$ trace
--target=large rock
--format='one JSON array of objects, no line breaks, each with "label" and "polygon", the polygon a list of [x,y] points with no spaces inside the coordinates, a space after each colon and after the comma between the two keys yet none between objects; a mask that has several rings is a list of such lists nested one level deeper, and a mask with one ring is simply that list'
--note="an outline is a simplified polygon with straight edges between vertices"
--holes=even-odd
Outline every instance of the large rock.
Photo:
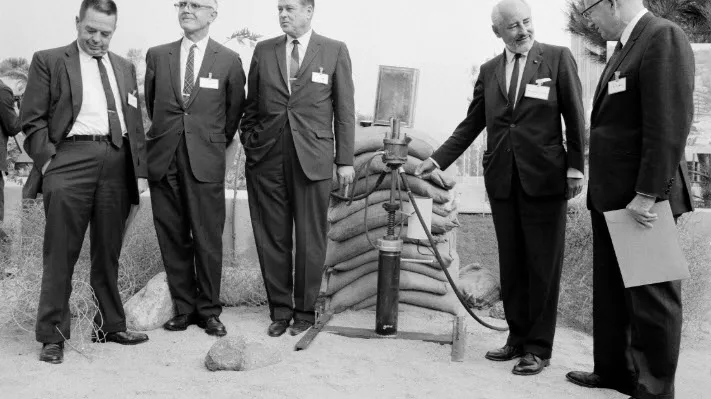
[{"label": "large rock", "polygon": [[175,309],[172,301],[167,282],[166,273],[161,272],[150,280],[147,285],[127,301],[124,306],[126,316],[127,326],[128,330],[143,331],[149,331],[158,328],[175,316]]},{"label": "large rock", "polygon": [[240,335],[231,335],[219,339],[211,348],[206,356],[205,365],[210,371],[245,371],[257,369],[281,362],[282,358],[281,352],[273,348],[268,347],[264,344],[253,342],[248,343],[244,337]]},{"label": "large rock", "polygon": [[460,270],[458,286],[466,300],[467,306],[471,308],[482,309],[488,308],[500,300],[500,279],[496,274],[476,263],[467,265]]}]

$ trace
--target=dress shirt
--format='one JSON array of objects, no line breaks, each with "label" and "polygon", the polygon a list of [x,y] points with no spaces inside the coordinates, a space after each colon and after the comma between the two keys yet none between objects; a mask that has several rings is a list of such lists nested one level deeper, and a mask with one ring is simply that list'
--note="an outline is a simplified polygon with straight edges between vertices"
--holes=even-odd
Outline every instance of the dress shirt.
[{"label": "dress shirt", "polygon": [[639,21],[648,11],[646,8],[643,8],[630,22],[623,31],[621,35],[620,41],[623,47],[627,42],[632,32]]},{"label": "dress shirt", "polygon": [[[79,46],[79,53],[80,67],[82,79],[82,102],[80,111],[67,137],[78,135],[109,135],[109,126],[108,107],[97,61]],[[106,68],[112,92],[114,97],[123,136],[127,133],[122,107],[123,103],[119,91],[114,71],[107,53],[102,58],[102,63]]]},{"label": "dress shirt", "polygon": [[[294,40],[298,40],[299,62],[299,66],[301,66],[304,60],[306,51],[312,35],[312,29],[309,29],[306,33],[296,39],[288,35],[287,34],[286,57],[287,76],[291,76],[290,63],[291,55],[294,46],[293,43]],[[289,92],[291,93],[291,83],[289,80],[288,84],[289,88]]]},{"label": "dress shirt", "polygon": [[[507,48],[505,48],[506,60],[505,74],[506,76],[506,88],[507,94],[509,89],[513,71],[514,67],[515,57],[514,59],[515,54]],[[528,54],[528,51],[525,52],[521,53],[520,52],[521,56],[518,61],[519,63],[519,74],[517,78],[518,83],[517,90],[515,98],[518,99],[518,94],[521,89],[521,81],[525,67]],[[516,104],[514,101],[514,108]]]},{"label": "dress shirt", "polygon": [[204,38],[197,42],[193,42],[185,37],[182,38],[180,57],[180,76],[181,92],[183,94],[186,69],[186,66],[190,50],[193,44],[197,45],[194,51],[194,65],[193,69],[194,75],[193,80],[195,83],[194,87],[198,87],[197,79],[203,62],[204,56],[209,39],[209,35]]}]

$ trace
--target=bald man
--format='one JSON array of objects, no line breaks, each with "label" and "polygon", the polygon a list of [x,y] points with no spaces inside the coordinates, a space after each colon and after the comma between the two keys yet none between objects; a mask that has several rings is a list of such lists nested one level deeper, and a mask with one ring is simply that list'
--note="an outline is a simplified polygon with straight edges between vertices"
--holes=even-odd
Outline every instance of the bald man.
[{"label": "bald man", "polygon": [[656,202],[668,199],[675,217],[692,210],[684,151],[693,116],[693,97],[695,73],[694,56],[686,34],[674,23],[656,17],[645,9],[641,0],[586,0],[583,13],[607,41],[620,41],[601,77],[593,102],[590,139],[588,206],[591,212],[593,231],[593,273],[594,372],[570,372],[566,377],[572,382],[586,387],[615,389],[636,398],[673,398],[675,373],[678,360],[682,321],[681,282],[675,281],[629,288],[624,287],[614,249],[602,212],[626,208],[643,229],[652,228],[658,216],[649,211]]},{"label": "bald man", "polygon": [[[451,136],[416,172],[423,173],[438,167],[446,169],[468,148],[485,127],[488,131],[487,148],[483,158],[485,185],[490,201],[498,244],[503,305],[510,330],[507,342],[502,348],[490,351],[484,356],[491,361],[506,361],[521,357],[511,372],[518,375],[537,375],[548,365],[552,350],[556,321],[560,277],[563,259],[566,220],[567,200],[579,194],[582,188],[584,113],[576,64],[569,49],[535,42],[530,6],[523,0],[505,0],[498,3],[492,11],[492,27],[495,35],[505,43],[504,53],[482,65],[467,115]],[[564,136],[561,115],[565,121],[566,131]]]}]

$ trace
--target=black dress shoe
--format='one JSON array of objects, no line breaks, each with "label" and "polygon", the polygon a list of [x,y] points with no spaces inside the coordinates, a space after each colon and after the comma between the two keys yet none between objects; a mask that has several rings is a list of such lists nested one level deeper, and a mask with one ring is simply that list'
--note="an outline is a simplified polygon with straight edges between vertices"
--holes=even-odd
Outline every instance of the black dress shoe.
[{"label": "black dress shoe", "polygon": [[92,333],[91,341],[95,343],[101,343],[112,342],[124,345],[136,345],[148,341],[148,337],[146,334],[126,331],[120,332],[113,332],[105,333],[100,330]]},{"label": "black dress shoe", "polygon": [[171,331],[183,331],[187,329],[190,324],[195,324],[194,316],[186,314],[182,314],[174,317],[163,325],[163,329]]},{"label": "black dress shoe", "polygon": [[527,376],[539,374],[542,370],[550,364],[550,359],[543,359],[534,354],[530,353],[526,353],[512,369],[512,373],[516,375],[520,375]]},{"label": "black dress shoe", "polygon": [[307,330],[313,326],[313,323],[308,321],[302,320],[295,320],[293,324],[291,326],[289,330],[291,336],[295,336],[300,334]]},{"label": "black dress shoe", "polygon": [[289,325],[290,321],[288,320],[276,320],[271,323],[268,329],[268,335],[272,337],[279,337],[285,333]]},{"label": "black dress shoe", "polygon": [[602,388],[613,389],[624,394],[631,395],[633,388],[631,383],[629,386],[624,386],[624,384],[607,381],[602,378],[597,374],[589,372],[577,371],[572,371],[566,374],[566,378],[571,382],[577,385],[589,388]]},{"label": "black dress shoe", "polygon": [[227,333],[226,329],[223,323],[219,319],[218,317],[213,315],[207,318],[201,320],[197,323],[198,327],[203,328],[207,334],[220,337],[225,336]]},{"label": "black dress shoe", "polygon": [[488,351],[485,356],[486,359],[494,361],[506,361],[523,356],[522,348],[506,345],[499,349]]},{"label": "black dress shoe", "polygon": [[45,362],[52,364],[59,364],[63,362],[63,352],[64,342],[44,344],[39,356],[39,360]]}]

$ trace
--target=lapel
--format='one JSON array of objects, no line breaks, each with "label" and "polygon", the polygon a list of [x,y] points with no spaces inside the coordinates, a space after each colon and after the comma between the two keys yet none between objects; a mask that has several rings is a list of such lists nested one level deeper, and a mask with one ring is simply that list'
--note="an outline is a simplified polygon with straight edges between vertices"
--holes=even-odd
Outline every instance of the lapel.
[{"label": "lapel", "polygon": [[602,93],[607,91],[605,87],[620,65],[635,45],[641,34],[646,26],[651,20],[653,18],[653,14],[647,12],[638,22],[631,34],[626,44],[622,48],[619,55],[614,59],[612,64],[608,65],[605,69],[598,84],[593,102],[593,108],[594,110],[597,103],[602,97]]},{"label": "lapel", "polygon": [[122,109],[124,114],[124,120],[129,120],[126,116],[127,108],[127,102],[126,81],[127,77],[126,72],[124,68],[123,63],[114,53],[109,52],[109,58],[115,77],[119,91],[119,97],[122,105]]},{"label": "lapel", "polygon": [[495,77],[498,82],[504,101],[507,101],[507,96],[508,98],[506,87],[506,80],[505,82],[506,74],[505,70],[506,64],[506,54],[505,49],[503,54],[499,56],[501,58],[495,70]]},{"label": "lapel", "polygon": [[181,76],[180,67],[180,54],[181,48],[182,38],[170,46],[169,55],[169,61],[170,77],[174,91],[174,93],[178,103],[182,108],[183,102],[181,90],[181,84],[180,80]]},{"label": "lapel", "polygon": [[531,83],[537,71],[543,60],[539,43],[535,41],[526,58],[526,62],[520,84],[519,84],[516,102],[516,106],[515,110],[521,102],[523,96],[525,92],[526,84]]},{"label": "lapel", "polygon": [[201,77],[207,77],[210,72],[219,52],[219,49],[213,39],[209,39],[206,47],[202,63],[195,81],[195,84],[190,97],[187,104],[186,104],[185,108],[189,108],[191,106],[200,90],[200,86],[199,81]]},{"label": "lapel", "polygon": [[76,41],[66,47],[65,56],[65,65],[69,80],[72,101],[73,119],[75,120],[80,111],[83,97],[83,91],[80,62],[79,57],[78,43]]},{"label": "lapel", "polygon": [[295,78],[299,79],[312,62],[320,50],[321,46],[323,42],[323,37],[319,35],[314,32],[313,31],[305,54],[304,59]]},{"label": "lapel", "polygon": [[274,47],[275,52],[278,66],[284,84],[288,93],[288,81],[286,61],[286,43],[287,39],[286,35],[283,35],[281,40],[277,40],[277,41]]}]

